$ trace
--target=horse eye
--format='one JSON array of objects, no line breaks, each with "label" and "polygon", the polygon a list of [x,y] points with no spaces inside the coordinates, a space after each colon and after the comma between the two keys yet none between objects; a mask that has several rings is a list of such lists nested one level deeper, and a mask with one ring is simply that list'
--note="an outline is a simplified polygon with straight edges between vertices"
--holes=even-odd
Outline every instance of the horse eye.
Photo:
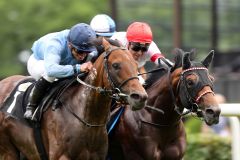
[{"label": "horse eye", "polygon": [[112,67],[117,70],[121,69],[120,64],[118,63],[114,63],[113,62]]},{"label": "horse eye", "polygon": [[194,85],[194,81],[190,79],[187,79],[187,85],[190,87]]}]

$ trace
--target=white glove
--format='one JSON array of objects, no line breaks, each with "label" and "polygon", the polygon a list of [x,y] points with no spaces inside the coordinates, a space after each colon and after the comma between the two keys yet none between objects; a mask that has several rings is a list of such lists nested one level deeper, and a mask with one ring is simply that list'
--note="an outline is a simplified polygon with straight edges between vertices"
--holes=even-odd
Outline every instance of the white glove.
[{"label": "white glove", "polygon": [[170,59],[162,58],[158,58],[160,59],[156,59],[155,64],[160,65],[167,68],[174,66],[174,63],[169,60]]},{"label": "white glove", "polygon": [[90,53],[89,52],[86,62],[91,61],[91,60],[93,57],[97,57],[98,56],[98,52],[96,51],[94,51]]}]

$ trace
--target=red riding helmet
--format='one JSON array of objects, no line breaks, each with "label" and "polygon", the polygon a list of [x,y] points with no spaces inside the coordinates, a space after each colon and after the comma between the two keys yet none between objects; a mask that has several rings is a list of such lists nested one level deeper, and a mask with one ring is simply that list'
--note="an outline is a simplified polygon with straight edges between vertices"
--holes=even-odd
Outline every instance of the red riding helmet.
[{"label": "red riding helmet", "polygon": [[135,22],[131,24],[130,24],[127,30],[127,34],[126,35],[129,42],[134,42],[147,43],[151,43],[152,41],[152,32],[150,27],[147,23],[141,22]]}]

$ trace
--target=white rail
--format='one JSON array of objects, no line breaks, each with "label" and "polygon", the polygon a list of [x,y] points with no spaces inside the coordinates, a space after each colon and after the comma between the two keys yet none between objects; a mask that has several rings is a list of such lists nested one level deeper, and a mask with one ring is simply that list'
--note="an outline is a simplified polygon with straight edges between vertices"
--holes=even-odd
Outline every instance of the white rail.
[{"label": "white rail", "polygon": [[232,137],[231,138],[232,156],[232,160],[240,160],[240,123],[239,119],[240,115],[240,103],[226,103],[224,104],[220,104],[221,112],[221,116],[229,117],[230,124]]}]

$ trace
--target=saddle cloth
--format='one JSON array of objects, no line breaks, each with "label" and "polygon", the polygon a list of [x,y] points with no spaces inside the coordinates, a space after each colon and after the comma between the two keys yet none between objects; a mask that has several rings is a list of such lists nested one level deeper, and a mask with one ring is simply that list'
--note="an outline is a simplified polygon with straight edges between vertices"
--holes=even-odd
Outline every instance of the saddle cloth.
[{"label": "saddle cloth", "polygon": [[[26,79],[22,80],[24,81],[19,82],[17,86],[15,87],[11,93],[6,99],[3,104],[0,110],[1,111],[12,117],[29,125],[30,124],[28,120],[26,120],[23,116],[26,110],[26,107],[28,103],[28,98],[32,88],[33,88],[35,82],[36,82],[33,78],[30,78]],[[42,114],[47,108],[49,106],[52,104],[53,110],[58,106],[58,100],[61,95],[64,91],[67,88],[75,82],[76,82],[76,78],[71,77],[54,82],[49,90],[45,96],[39,104],[34,114],[35,118],[39,121],[41,120]]]}]

